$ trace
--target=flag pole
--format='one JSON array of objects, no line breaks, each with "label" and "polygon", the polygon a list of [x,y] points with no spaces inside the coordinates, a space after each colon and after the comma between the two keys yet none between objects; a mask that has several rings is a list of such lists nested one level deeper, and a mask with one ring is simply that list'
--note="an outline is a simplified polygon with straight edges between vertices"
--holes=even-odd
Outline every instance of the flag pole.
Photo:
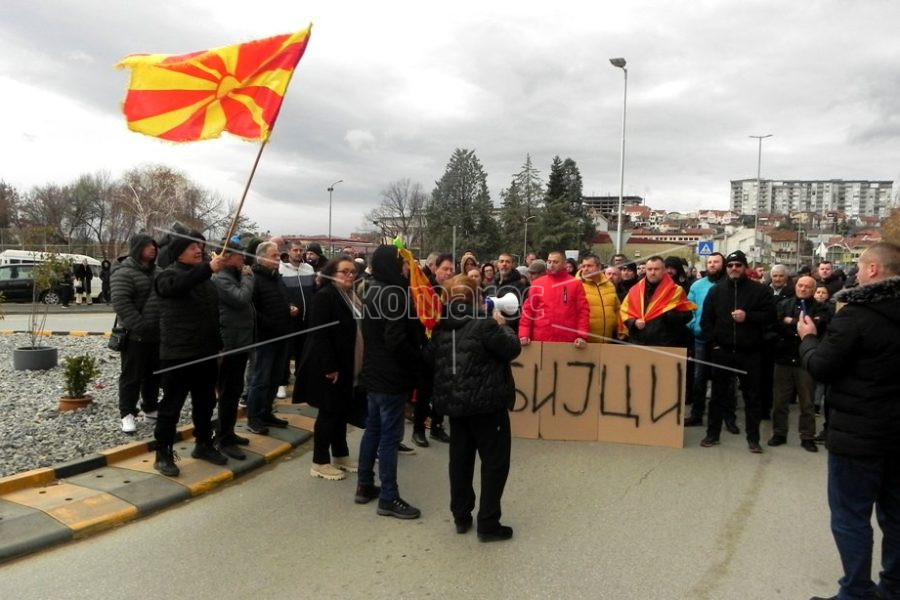
[{"label": "flag pole", "polygon": [[268,137],[260,143],[261,144],[241,197],[233,218],[225,237],[222,246],[225,247],[235,231],[242,208],[261,157],[263,151],[267,143]]}]

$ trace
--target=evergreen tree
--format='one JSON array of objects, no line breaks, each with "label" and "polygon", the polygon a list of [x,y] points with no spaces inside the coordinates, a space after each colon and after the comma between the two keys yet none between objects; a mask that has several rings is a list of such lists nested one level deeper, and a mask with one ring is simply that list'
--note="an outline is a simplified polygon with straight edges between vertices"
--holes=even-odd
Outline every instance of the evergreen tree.
[{"label": "evergreen tree", "polygon": [[[530,155],[526,153],[526,160],[520,171],[513,176],[510,187],[502,191],[502,205],[501,222],[503,233],[503,250],[517,255],[524,242],[525,226],[525,218],[536,216],[540,212],[543,193],[539,170],[534,167]],[[532,228],[529,237],[528,251],[532,251],[535,247],[536,231]],[[534,227],[536,220],[530,220],[529,226]]]},{"label": "evergreen tree", "polygon": [[490,257],[499,249],[499,227],[494,217],[494,209],[487,186],[487,177],[481,164],[472,150],[456,149],[447,164],[444,175],[437,182],[426,208],[427,224],[427,242],[430,250],[448,252],[452,249],[453,227],[456,226],[457,242],[457,254],[471,250],[482,260]]},{"label": "evergreen tree", "polygon": [[557,155],[552,162],[545,195],[543,210],[539,213],[538,224],[539,239],[536,241],[542,255],[553,250],[577,249],[582,252],[586,250],[595,234],[593,223],[582,202],[582,180],[576,162],[570,158],[563,160]]},{"label": "evergreen tree", "polygon": [[523,202],[525,206],[525,216],[531,216],[536,214],[540,206],[542,199],[542,184],[540,178],[540,171],[533,166],[530,154],[526,154],[526,161],[523,165],[521,170],[515,175],[514,180],[518,185]]},{"label": "evergreen tree", "polygon": [[500,192],[502,197],[500,222],[502,230],[503,250],[512,253],[517,254],[523,239],[524,220],[526,213],[526,207],[523,201],[518,183],[515,178],[511,182],[508,188]]},{"label": "evergreen tree", "polygon": [[565,185],[565,194],[576,225],[576,238],[571,249],[577,249],[582,253],[589,252],[591,248],[591,243],[596,235],[596,228],[592,218],[583,202],[583,186],[579,168],[573,159],[567,158],[563,163],[562,167]]}]

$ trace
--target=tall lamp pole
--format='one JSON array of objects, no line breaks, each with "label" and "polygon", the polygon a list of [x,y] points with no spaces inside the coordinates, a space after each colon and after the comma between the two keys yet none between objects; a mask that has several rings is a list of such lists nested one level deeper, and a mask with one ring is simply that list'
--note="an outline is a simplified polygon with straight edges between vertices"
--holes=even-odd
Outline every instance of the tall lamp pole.
[{"label": "tall lamp pole", "polygon": [[332,237],[332,195],[334,190],[334,186],[344,181],[342,180],[338,180],[330,185],[327,190],[329,194],[329,211],[328,230],[328,234],[330,250],[330,254],[329,258],[334,255],[334,249]]},{"label": "tall lamp pole", "polygon": [[621,254],[622,250],[623,224],[622,226],[623,211],[624,176],[625,160],[625,139],[626,125],[627,103],[627,71],[625,58],[609,58],[611,64],[615,67],[622,69],[624,77],[624,86],[621,143],[620,166],[620,187],[617,214],[617,225],[616,252]]},{"label": "tall lamp pole", "polygon": [[533,219],[537,216],[533,215],[524,219],[524,239],[522,260],[522,264],[524,265],[526,254],[527,256],[527,243],[528,235],[527,231],[528,227],[528,222]]},{"label": "tall lamp pole", "polygon": [[755,213],[754,236],[754,246],[756,250],[755,257],[757,260],[761,258],[762,254],[759,244],[758,237],[758,232],[759,214],[761,207],[761,152],[762,140],[773,136],[773,134],[766,134],[764,135],[753,135],[747,136],[758,140],[758,163],[756,183],[756,189],[757,195]]}]

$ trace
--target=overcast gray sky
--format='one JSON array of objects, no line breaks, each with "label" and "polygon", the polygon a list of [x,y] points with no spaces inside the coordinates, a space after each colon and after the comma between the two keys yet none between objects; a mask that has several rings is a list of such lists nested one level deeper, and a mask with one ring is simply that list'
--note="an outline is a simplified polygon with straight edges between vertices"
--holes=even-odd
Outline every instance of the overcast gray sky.
[{"label": "overcast gray sky", "polygon": [[227,199],[238,199],[258,146],[226,135],[216,140],[176,145],[128,131],[120,111],[129,73],[112,68],[124,55],[140,52],[180,54],[298,30],[313,22],[312,38],[295,74],[245,207],[249,217],[272,232],[316,234],[328,230],[328,184],[342,178],[334,194],[334,234],[343,235],[362,228],[364,213],[376,205],[386,183],[408,176],[430,193],[455,147],[474,148],[485,168],[494,202],[529,153],[545,178],[554,154],[575,159],[582,172],[585,194],[618,194],[623,76],[607,59],[623,55],[629,67],[625,192],[645,196],[650,206],[667,209],[728,208],[729,180],[756,176],[757,144],[747,135],[773,133],[763,146],[762,177],[781,179],[843,178],[899,179],[900,133],[900,3],[888,1],[694,0],[690,2],[513,2],[456,0],[452,2],[187,1],[167,2],[4,0],[0,21],[0,177],[23,190],[48,182],[66,183],[81,174],[105,170],[114,176],[143,163],[167,163]]}]

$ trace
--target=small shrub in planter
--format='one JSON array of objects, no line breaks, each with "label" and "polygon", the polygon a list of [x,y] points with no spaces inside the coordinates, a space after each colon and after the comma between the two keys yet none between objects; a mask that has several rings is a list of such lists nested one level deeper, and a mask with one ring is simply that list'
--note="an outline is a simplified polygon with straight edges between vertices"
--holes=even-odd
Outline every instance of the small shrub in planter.
[{"label": "small shrub in planter", "polygon": [[59,409],[63,411],[72,410],[83,407],[92,402],[91,396],[86,395],[87,385],[100,374],[95,358],[89,355],[79,355],[65,358],[64,379],[66,396],[60,399]]}]

